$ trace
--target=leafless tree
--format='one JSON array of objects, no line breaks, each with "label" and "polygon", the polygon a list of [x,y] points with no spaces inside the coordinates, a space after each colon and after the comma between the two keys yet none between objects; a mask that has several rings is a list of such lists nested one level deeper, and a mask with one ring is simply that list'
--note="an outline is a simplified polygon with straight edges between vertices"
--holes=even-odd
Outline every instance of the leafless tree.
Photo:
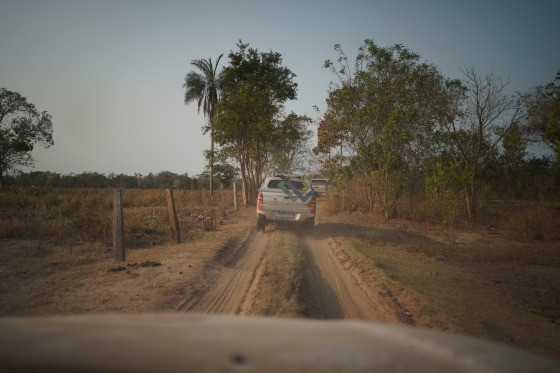
[{"label": "leafless tree", "polygon": [[480,169],[495,151],[514,123],[518,122],[522,115],[520,99],[507,93],[509,79],[491,74],[483,75],[473,68],[469,67],[462,71],[464,76],[462,83],[448,84],[448,91],[447,114],[441,124],[449,152],[453,160],[462,172],[459,178],[462,182],[469,217],[474,218],[477,214],[477,179]]}]

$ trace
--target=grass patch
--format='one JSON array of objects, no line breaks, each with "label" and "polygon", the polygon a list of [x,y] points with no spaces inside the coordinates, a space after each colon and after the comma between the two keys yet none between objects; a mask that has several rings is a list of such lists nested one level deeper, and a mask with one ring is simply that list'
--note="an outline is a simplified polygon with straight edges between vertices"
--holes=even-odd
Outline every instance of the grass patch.
[{"label": "grass patch", "polygon": [[[419,254],[412,253],[398,247],[372,243],[346,237],[339,239],[352,258],[362,258],[357,261],[364,270],[382,274],[391,290],[397,297],[413,314],[418,326],[445,330],[541,352],[560,357],[560,325],[551,316],[522,301],[523,294],[518,292],[521,288],[518,283],[514,283],[515,271],[506,277],[505,270],[515,270],[513,266],[485,264],[484,269],[477,263],[466,262],[459,264],[442,261]],[[546,269],[552,277],[555,268],[533,267],[534,275]],[[504,276],[510,280],[503,281]]]},{"label": "grass patch", "polygon": [[551,239],[560,239],[560,209],[552,209],[539,206],[510,211],[509,219],[505,225],[506,230],[511,236],[524,241]]}]

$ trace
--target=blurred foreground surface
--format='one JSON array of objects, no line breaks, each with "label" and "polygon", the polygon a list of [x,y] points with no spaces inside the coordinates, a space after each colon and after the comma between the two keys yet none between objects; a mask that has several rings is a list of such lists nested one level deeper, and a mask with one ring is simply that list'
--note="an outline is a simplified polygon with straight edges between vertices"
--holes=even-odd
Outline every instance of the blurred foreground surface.
[{"label": "blurred foreground surface", "polygon": [[560,372],[560,363],[543,357],[507,347],[458,336],[402,327],[358,321],[312,321],[265,318],[184,314],[153,314],[149,315],[112,315],[39,318],[0,318],[0,372],[16,371],[23,372],[34,371],[161,372],[209,371],[326,372],[334,371],[425,372]]}]

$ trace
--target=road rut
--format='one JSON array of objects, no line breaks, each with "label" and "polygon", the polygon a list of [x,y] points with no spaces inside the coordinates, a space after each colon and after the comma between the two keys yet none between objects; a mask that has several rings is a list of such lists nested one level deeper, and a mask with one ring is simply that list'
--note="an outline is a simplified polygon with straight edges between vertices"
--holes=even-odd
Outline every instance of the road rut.
[{"label": "road rut", "polygon": [[[287,231],[296,236],[298,250],[301,250],[307,261],[303,283],[300,289],[299,299],[303,305],[304,317],[324,319],[351,319],[385,321],[399,320],[396,311],[392,309],[390,303],[383,299],[382,293],[366,285],[357,273],[339,258],[340,250],[335,241],[327,235],[310,236],[298,231]],[[280,233],[274,228],[268,227],[266,233],[252,231],[243,243],[236,247],[231,258],[224,263],[217,263],[207,270],[198,291],[180,306],[179,310],[199,313],[250,314],[252,305],[257,295],[257,288],[266,263],[268,253]]]},{"label": "road rut", "polygon": [[245,314],[254,296],[255,288],[266,257],[266,250],[269,240],[269,236],[262,233],[254,232],[236,249],[233,258],[217,268],[207,269],[214,274],[205,276],[202,281],[210,282],[198,292],[195,297],[184,302],[179,308],[181,310],[202,313]]}]

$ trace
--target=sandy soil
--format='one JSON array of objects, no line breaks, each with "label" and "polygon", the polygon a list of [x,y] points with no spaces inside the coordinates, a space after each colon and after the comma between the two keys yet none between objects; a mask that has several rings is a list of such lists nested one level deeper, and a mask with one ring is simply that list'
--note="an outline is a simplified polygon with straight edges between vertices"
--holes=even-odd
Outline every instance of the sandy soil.
[{"label": "sandy soil", "polygon": [[254,298],[255,288],[263,268],[262,264],[267,254],[266,250],[269,236],[252,230],[245,239],[217,260],[214,267],[203,273],[194,281],[198,287],[192,295],[179,305],[178,311],[205,313],[246,314]]},{"label": "sandy soil", "polygon": [[[265,232],[251,231],[244,240],[217,259],[212,268],[202,273],[194,282],[198,284],[198,288],[178,307],[178,311],[203,313],[238,314],[251,314],[256,295],[262,297],[264,292],[275,290],[261,288],[258,295],[256,291],[260,279],[266,266],[267,258],[275,243],[280,240],[293,240],[297,245],[297,250],[303,253],[307,260],[307,264],[303,278],[303,282],[299,288],[302,293],[300,299],[303,304],[305,317],[321,319],[352,319],[399,323],[403,321],[395,304],[380,291],[381,284],[365,283],[356,271],[352,271],[348,258],[339,257],[343,254],[332,239],[326,237],[326,233],[319,226],[316,234],[312,236],[292,227],[282,227],[268,226]],[[277,275],[268,271],[267,276]],[[277,304],[278,309],[285,308]]]},{"label": "sandy soil", "polygon": [[101,245],[79,244],[71,246],[61,246],[56,243],[25,240],[0,240],[0,299],[0,315],[23,316],[56,315],[91,313],[137,313],[175,311],[180,303],[197,288],[195,281],[213,265],[224,254],[244,240],[251,228],[252,220],[248,220],[248,212],[231,214],[231,218],[222,224],[219,230],[190,238],[188,232],[183,234],[184,243],[141,249],[126,250],[126,262],[114,262],[112,249]]}]

